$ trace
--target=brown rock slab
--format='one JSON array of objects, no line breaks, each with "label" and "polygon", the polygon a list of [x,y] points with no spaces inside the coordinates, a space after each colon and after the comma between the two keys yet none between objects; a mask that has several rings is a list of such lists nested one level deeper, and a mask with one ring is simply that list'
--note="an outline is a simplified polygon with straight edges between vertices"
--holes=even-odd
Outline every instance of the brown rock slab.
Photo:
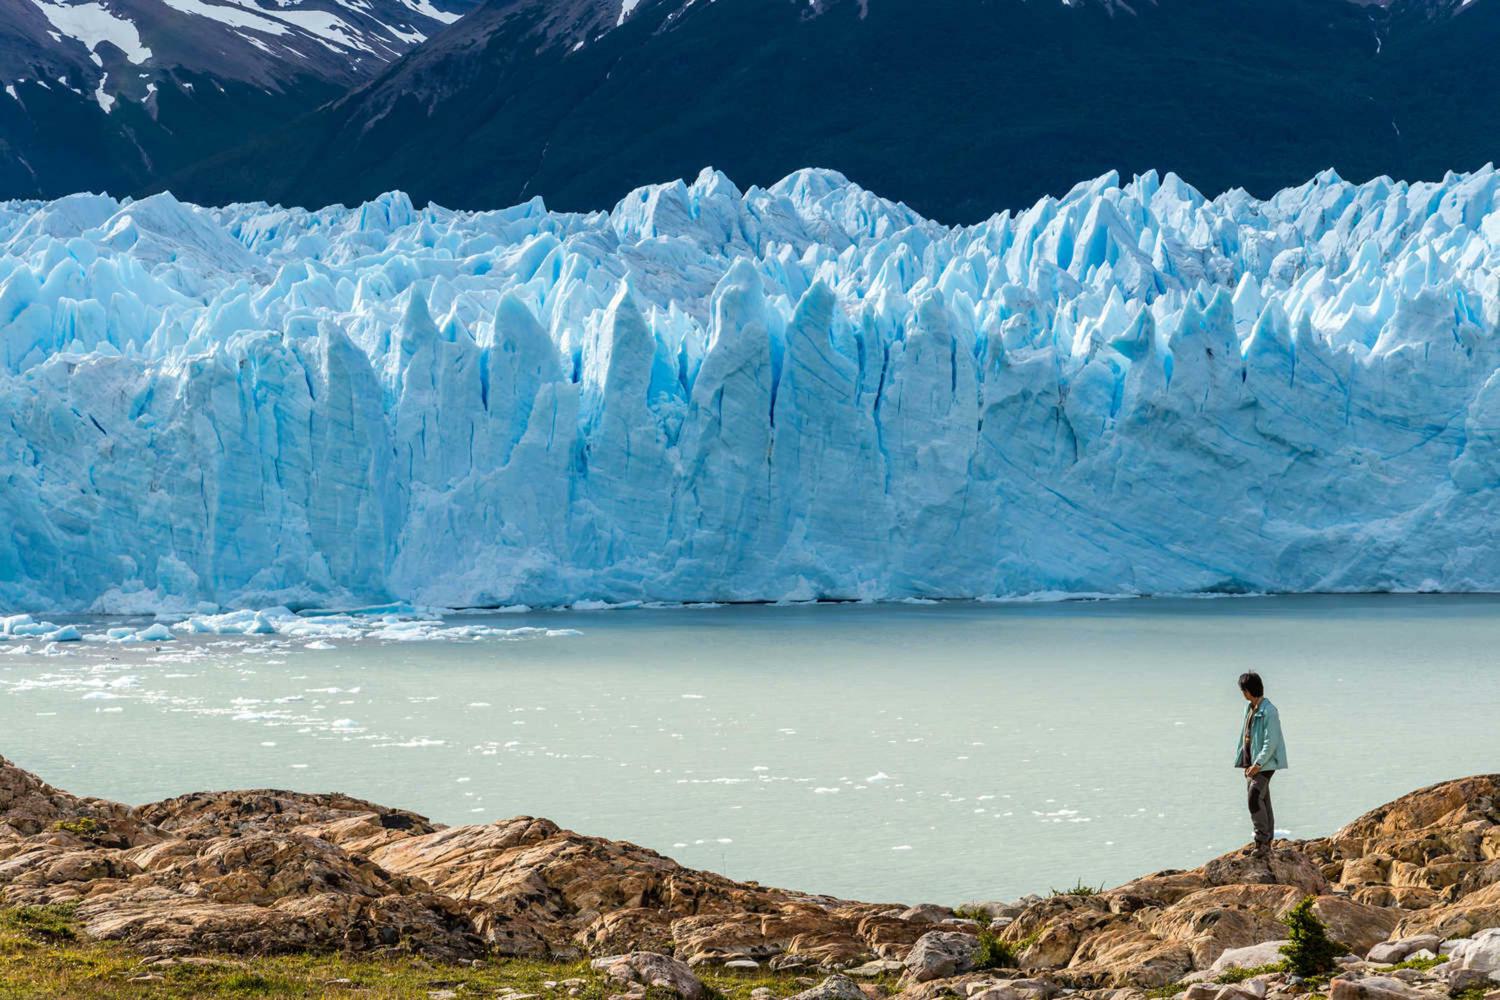
[{"label": "brown rock slab", "polygon": [[1399,980],[1388,977],[1367,977],[1355,979],[1340,977],[1331,981],[1329,989],[1329,1000],[1427,1000],[1428,995]]}]

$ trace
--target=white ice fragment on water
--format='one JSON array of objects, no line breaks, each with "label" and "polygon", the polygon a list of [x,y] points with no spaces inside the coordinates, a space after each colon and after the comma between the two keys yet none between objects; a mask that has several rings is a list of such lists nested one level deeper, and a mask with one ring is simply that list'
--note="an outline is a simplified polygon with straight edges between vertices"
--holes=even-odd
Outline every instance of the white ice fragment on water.
[{"label": "white ice fragment on water", "polygon": [[278,633],[277,623],[295,617],[291,611],[282,606],[258,611],[247,610],[228,612],[222,614],[192,617],[177,626],[177,630],[199,634],[238,635],[265,635]]},{"label": "white ice fragment on water", "polygon": [[[175,639],[173,633],[165,624],[155,623],[150,626],[139,630],[127,627],[111,627],[102,636],[109,641],[119,643],[152,642],[171,641]],[[89,638],[99,638],[99,636],[92,636]]]}]

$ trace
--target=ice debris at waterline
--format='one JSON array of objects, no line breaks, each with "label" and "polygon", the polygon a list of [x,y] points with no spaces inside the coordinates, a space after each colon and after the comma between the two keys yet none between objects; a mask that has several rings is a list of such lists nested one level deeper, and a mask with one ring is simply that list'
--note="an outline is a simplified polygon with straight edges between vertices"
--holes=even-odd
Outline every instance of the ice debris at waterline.
[{"label": "ice debris at waterline", "polygon": [[187,616],[171,624],[160,620],[140,627],[120,625],[97,632],[84,632],[77,625],[39,621],[27,614],[0,617],[0,650],[6,653],[44,651],[4,644],[30,639],[46,643],[69,642],[150,643],[171,642],[182,636],[277,636],[306,642],[309,648],[333,648],[327,640],[370,639],[391,642],[555,638],[581,635],[577,629],[531,626],[503,627],[447,621],[435,612],[412,609],[395,609],[372,613],[320,613],[299,615],[284,607]]},{"label": "ice debris at waterline", "polygon": [[539,200],[493,213],[417,210],[399,193],[350,209],[194,208],[163,194],[129,203],[92,195],[0,205],[0,475],[0,607],[120,611],[404,600],[438,606],[643,600],[959,597],[1051,591],[1117,593],[1214,590],[1500,589],[1500,378],[1496,378],[1500,290],[1500,176],[1491,168],[1433,183],[1346,183],[1330,172],[1261,202],[1237,190],[1209,201],[1176,177],[1103,178],[972,228],[946,228],[821,170],[741,193],[719,172],[635,191],[608,213],[549,213]]}]

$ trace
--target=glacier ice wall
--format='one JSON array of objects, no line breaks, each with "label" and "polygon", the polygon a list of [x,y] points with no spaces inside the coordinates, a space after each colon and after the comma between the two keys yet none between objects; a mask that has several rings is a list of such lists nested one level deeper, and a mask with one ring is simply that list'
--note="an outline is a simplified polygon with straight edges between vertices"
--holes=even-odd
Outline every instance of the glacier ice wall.
[{"label": "glacier ice wall", "polygon": [[592,601],[948,597],[1064,592],[1500,589],[1500,175],[1491,168],[1433,183],[1346,183],[1330,172],[1263,202],[1236,191],[1209,201],[1174,176],[1106,177],[972,228],[945,228],[822,170],[742,193],[718,172],[634,192],[608,213],[550,214],[539,201],[484,214],[415,207],[402,194],[314,211],[249,204],[203,210],[163,194],[130,203],[90,194],[0,207],[0,607],[121,611],[217,605],[328,604],[394,599],[445,606]]}]

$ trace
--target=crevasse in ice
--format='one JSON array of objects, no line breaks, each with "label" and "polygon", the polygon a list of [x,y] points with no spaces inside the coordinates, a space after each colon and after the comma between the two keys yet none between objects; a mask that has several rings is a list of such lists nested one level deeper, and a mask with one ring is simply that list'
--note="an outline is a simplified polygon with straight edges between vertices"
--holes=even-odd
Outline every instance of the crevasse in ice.
[{"label": "crevasse in ice", "polygon": [[539,200],[494,213],[417,209],[399,193],[351,209],[195,208],[164,194],[128,203],[92,195],[0,206],[0,608],[126,611],[219,605],[334,605],[396,599],[437,606],[648,600],[964,597],[1036,593],[1500,588],[1500,354],[1500,175],[1490,168],[1434,183],[1346,183],[1331,172],[1263,201],[1235,191],[1209,201],[1174,175],[1100,179],[972,228],[946,228],[823,170],[742,192],[720,173],[638,190],[606,214],[549,213]]}]

